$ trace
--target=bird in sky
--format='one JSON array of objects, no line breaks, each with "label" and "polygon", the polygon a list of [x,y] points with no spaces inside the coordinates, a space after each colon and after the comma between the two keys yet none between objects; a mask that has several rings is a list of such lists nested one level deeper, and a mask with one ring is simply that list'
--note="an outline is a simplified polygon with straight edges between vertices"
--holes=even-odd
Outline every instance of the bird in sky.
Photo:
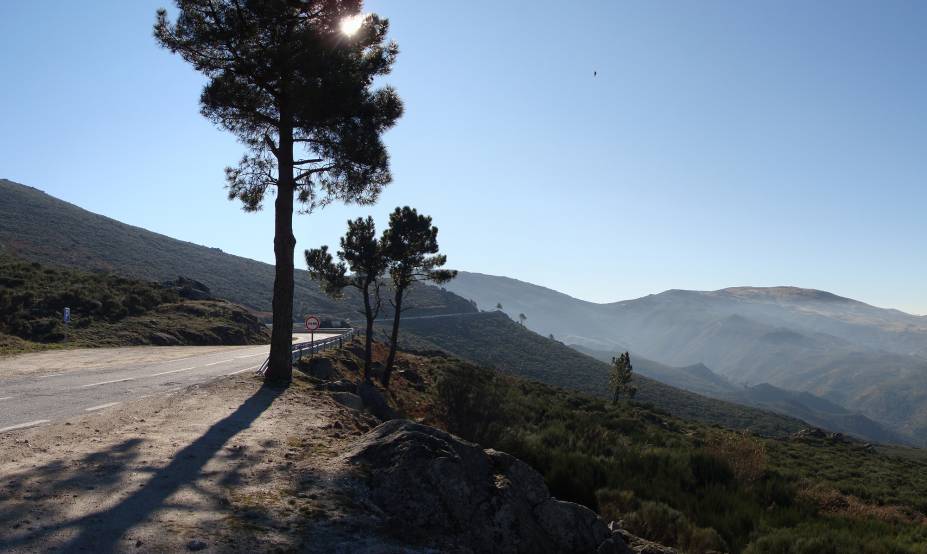
[{"label": "bird in sky", "polygon": [[597,71],[594,71],[594,77],[597,76]]}]

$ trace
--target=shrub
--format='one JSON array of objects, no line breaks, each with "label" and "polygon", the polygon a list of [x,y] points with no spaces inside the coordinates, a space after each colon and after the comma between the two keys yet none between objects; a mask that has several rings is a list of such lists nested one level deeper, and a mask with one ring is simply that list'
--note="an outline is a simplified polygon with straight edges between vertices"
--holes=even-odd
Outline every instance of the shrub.
[{"label": "shrub", "polygon": [[653,541],[666,545],[680,548],[692,554],[698,554],[711,551],[727,551],[728,548],[721,536],[713,529],[698,527],[692,524],[684,514],[660,502],[644,501],[638,509],[632,512],[624,519],[625,528],[632,533]]},{"label": "shrub", "polygon": [[726,432],[714,435],[707,442],[705,448],[706,452],[730,465],[735,478],[742,483],[752,483],[761,477],[767,466],[767,457],[765,445],[763,441],[744,432],[738,433]]}]

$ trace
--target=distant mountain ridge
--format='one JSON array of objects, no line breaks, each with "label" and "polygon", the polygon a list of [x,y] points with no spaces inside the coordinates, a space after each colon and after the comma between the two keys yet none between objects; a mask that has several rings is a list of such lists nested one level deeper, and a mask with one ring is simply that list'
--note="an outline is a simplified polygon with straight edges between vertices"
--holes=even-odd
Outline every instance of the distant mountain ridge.
[{"label": "distant mountain ridge", "polygon": [[[866,440],[883,443],[909,443],[910,439],[859,413],[845,408],[835,403],[807,392],[791,391],[765,383],[754,386],[735,385],[703,364],[681,367],[673,367],[639,356],[632,352],[631,356],[634,369],[638,374],[684,390],[717,399],[762,409],[800,419],[810,424],[827,430],[849,434]],[[579,351],[604,362],[609,362],[614,353],[573,346]]]},{"label": "distant mountain ridge", "polygon": [[586,302],[552,290],[503,277],[463,272],[446,288],[476,302],[481,308],[490,309],[500,303],[509,315],[526,314],[528,328],[579,347],[605,352],[628,350],[671,367],[686,367],[701,363],[733,383],[753,385],[768,383],[782,389],[810,392],[852,412],[857,412],[921,443],[927,443],[927,317],[876,307],[824,291],[794,287],[734,287],[713,291],[670,290],[645,297],[606,304]]},{"label": "distant mountain ridge", "polygon": [[[500,312],[486,312],[469,316],[453,315],[404,321],[399,345],[406,349],[439,349],[460,358],[533,380],[602,397],[608,395],[609,365],[558,342],[532,332]],[[636,399],[679,417],[740,430],[750,430],[767,436],[786,437],[804,427],[807,423],[786,415],[720,399],[706,397],[638,374],[634,379],[638,390]]]},{"label": "distant mountain ridge", "polygon": [[[203,282],[218,296],[263,313],[270,312],[274,273],[273,265],[225,253],[220,250],[179,240],[93,213],[28,186],[0,178],[0,247],[23,259],[53,266],[75,268],[90,271],[114,272],[125,276],[153,281],[167,281],[182,276]],[[359,296],[352,290],[346,290],[344,300],[334,300],[323,293],[304,270],[296,270],[294,313],[296,317],[311,313],[346,318],[358,319]],[[457,296],[430,286],[419,287],[410,295],[409,302],[415,315],[472,312],[475,308]]]}]

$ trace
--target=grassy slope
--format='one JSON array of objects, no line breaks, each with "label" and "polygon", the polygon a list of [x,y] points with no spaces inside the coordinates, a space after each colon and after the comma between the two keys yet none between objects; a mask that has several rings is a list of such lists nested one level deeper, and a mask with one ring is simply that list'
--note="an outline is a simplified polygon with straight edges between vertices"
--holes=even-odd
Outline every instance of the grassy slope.
[{"label": "grassy slope", "polygon": [[[71,270],[49,268],[0,255],[0,352],[6,353],[27,351],[50,346],[109,346],[143,344],[253,344],[267,342],[268,334],[263,324],[240,306],[217,300],[185,301],[174,291],[156,284],[105,274],[94,274]],[[61,320],[64,306],[72,308],[72,322],[66,329]]]},{"label": "grassy slope", "polygon": [[[790,440],[750,436],[675,417],[638,403],[613,405],[598,398],[509,375],[436,353],[400,354],[389,398],[407,416],[447,429],[463,437],[520,457],[541,472],[555,496],[590,505],[608,519],[622,519],[626,528],[643,536],[696,553],[715,549],[733,552],[807,554],[839,554],[855,552],[927,552],[927,527],[922,514],[927,508],[927,462],[918,450],[866,449],[857,443],[818,439]],[[359,381],[359,348],[329,353],[348,379]],[[387,351],[378,345],[374,355],[381,363]]]},{"label": "grassy slope", "polygon": [[[400,342],[403,346],[420,350],[439,349],[464,359],[534,380],[599,396],[608,395],[608,365],[530,331],[498,311],[466,316],[403,320]],[[737,429],[747,429],[769,436],[785,436],[807,426],[799,420],[765,411],[705,397],[637,376],[638,401],[652,404],[676,416]]]},{"label": "grassy slope", "polygon": [[[48,265],[118,273],[125,276],[159,282],[183,276],[203,282],[217,296],[262,312],[270,311],[274,276],[272,265],[224,253],[220,250],[178,240],[92,213],[27,186],[0,179],[0,244],[23,259]],[[310,313],[358,320],[359,299],[353,290],[347,290],[345,300],[336,301],[324,295],[304,270],[297,270],[294,313],[298,317]],[[416,289],[409,299],[414,314],[461,313],[475,310],[466,300],[435,287],[423,286]],[[302,265],[297,258],[297,267]]]}]

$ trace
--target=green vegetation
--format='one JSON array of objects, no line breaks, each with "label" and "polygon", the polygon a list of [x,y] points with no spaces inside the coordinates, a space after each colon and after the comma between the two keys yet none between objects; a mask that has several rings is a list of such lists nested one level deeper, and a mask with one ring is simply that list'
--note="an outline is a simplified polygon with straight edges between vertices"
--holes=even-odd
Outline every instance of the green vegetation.
[{"label": "green vegetation", "polygon": [[[927,492],[927,462],[866,448],[860,444],[825,438],[771,439],[683,420],[635,403],[612,404],[605,400],[506,375],[450,358],[430,355],[414,366],[428,384],[425,393],[433,402],[429,414],[434,422],[465,438],[513,454],[542,472],[554,496],[587,504],[608,519],[621,520],[630,532],[690,552],[729,551],[756,554],[884,553],[927,552],[927,528],[923,514]],[[406,388],[393,394],[402,407],[421,414],[421,402]]]},{"label": "green vegetation", "polygon": [[630,360],[630,354],[626,352],[617,357],[613,357],[611,361],[609,384],[613,403],[617,403],[622,394],[626,395],[629,399],[633,399],[638,389],[632,384],[633,376],[633,367]]},{"label": "green vegetation", "polygon": [[[267,332],[259,320],[238,306],[220,300],[186,301],[173,289],[158,284],[129,279],[110,274],[97,274],[50,268],[0,255],[0,353],[21,352],[52,346],[109,346],[139,344],[247,344],[267,342]],[[72,322],[66,327],[62,320],[64,307],[71,308]]]},{"label": "green vegetation", "polygon": [[390,304],[393,310],[389,344],[389,352],[381,378],[383,385],[388,387],[395,357],[404,298],[414,284],[429,282],[438,284],[449,282],[457,272],[440,268],[446,263],[446,256],[440,253],[437,241],[438,228],[432,225],[431,217],[418,214],[415,209],[407,206],[402,208],[397,207],[391,214],[388,228],[377,238],[374,220],[370,216],[347,221],[348,230],[340,240],[340,248],[337,252],[338,263],[328,251],[328,245],[305,251],[306,264],[313,279],[320,282],[324,291],[334,297],[340,297],[346,288],[351,287],[359,291],[363,300],[365,323],[365,344],[364,379],[369,381],[375,321],[381,311],[384,288],[388,284],[392,292]]},{"label": "green vegetation", "polygon": [[[404,332],[399,342],[402,348],[424,351],[441,350],[462,359],[541,382],[608,398],[609,366],[562,344],[537,334],[514,322],[501,312],[415,319],[411,317],[404,321]],[[807,426],[804,422],[779,414],[698,395],[637,375],[632,383],[638,388],[635,399],[680,418],[741,430],[747,430],[768,436],[785,437]]]}]

